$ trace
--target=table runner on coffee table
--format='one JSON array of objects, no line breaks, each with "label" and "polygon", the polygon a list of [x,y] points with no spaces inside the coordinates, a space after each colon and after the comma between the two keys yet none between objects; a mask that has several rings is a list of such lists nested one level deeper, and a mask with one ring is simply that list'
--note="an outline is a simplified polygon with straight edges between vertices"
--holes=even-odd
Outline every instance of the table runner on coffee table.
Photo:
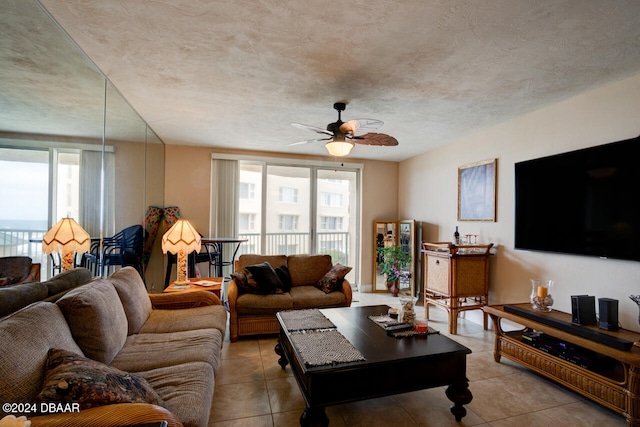
[{"label": "table runner on coffee table", "polygon": [[321,366],[366,360],[361,353],[338,331],[334,323],[321,313],[319,309],[288,310],[278,313],[286,330],[290,333],[291,342],[297,350],[304,364],[310,367]]},{"label": "table runner on coffee table", "polygon": [[317,309],[305,309],[301,310],[293,310],[278,312],[286,328],[289,332],[314,330],[323,329],[337,329],[337,327]]},{"label": "table runner on coffee table", "polygon": [[304,364],[310,367],[330,365],[334,364],[361,361],[365,360],[361,353],[337,330],[322,330],[320,331],[298,332],[290,334],[291,342],[297,350]]},{"label": "table runner on coffee table", "polygon": [[[396,338],[401,338],[415,336],[428,335],[435,334],[439,334],[439,331],[435,329],[428,325],[426,331],[418,331],[411,329],[406,330],[388,331],[388,335],[390,335]],[[397,320],[392,318],[386,314],[382,314],[378,315],[371,315],[367,317],[377,325],[386,330],[386,325],[391,324],[398,324]]]}]

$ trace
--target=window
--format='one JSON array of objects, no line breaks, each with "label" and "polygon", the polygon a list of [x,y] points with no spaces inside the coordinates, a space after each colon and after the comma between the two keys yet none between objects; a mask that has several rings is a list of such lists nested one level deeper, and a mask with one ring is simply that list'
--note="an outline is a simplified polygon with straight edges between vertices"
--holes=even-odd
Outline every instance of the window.
[{"label": "window", "polygon": [[284,203],[298,203],[298,188],[280,187],[279,190],[279,202]]},{"label": "window", "polygon": [[80,215],[80,150],[52,148],[26,148],[0,147],[0,182],[11,184],[0,186],[0,200],[11,201],[3,205],[0,220],[0,256],[27,256],[42,264],[41,276],[45,279],[49,277],[48,258],[42,251],[39,241],[50,226],[57,223],[60,218],[72,217],[86,229],[86,225]]},{"label": "window", "polygon": [[[268,255],[315,254],[331,254],[333,262],[354,267],[349,278],[355,284],[358,280],[360,256],[357,233],[360,228],[359,207],[360,171],[361,167],[355,164],[350,167],[345,164],[337,170],[334,162],[301,161],[289,159],[267,159],[250,156],[214,155],[212,157],[212,171],[220,158],[233,159],[239,161],[239,174],[235,185],[254,184],[237,190],[238,210],[235,217],[239,236],[249,240],[239,247],[238,254],[259,253]],[[212,201],[217,193],[219,184],[212,185]],[[252,192],[256,195],[254,199],[241,198]],[[224,204],[215,209],[225,209]]]},{"label": "window", "polygon": [[320,226],[321,230],[342,230],[342,217],[328,216],[322,216],[321,219],[321,224]]},{"label": "window", "polygon": [[325,192],[321,194],[321,205],[327,207],[342,207],[342,194]]},{"label": "window", "polygon": [[320,243],[320,252],[323,253],[341,252],[345,250],[342,240],[322,240]]},{"label": "window", "polygon": [[241,182],[239,185],[239,198],[242,199],[255,199],[255,184],[253,183]]},{"label": "window", "polygon": [[294,231],[298,229],[298,215],[279,215],[279,230]]},{"label": "window", "polygon": [[239,225],[238,227],[240,232],[253,231],[257,228],[255,226],[256,214],[240,213],[239,216]]}]

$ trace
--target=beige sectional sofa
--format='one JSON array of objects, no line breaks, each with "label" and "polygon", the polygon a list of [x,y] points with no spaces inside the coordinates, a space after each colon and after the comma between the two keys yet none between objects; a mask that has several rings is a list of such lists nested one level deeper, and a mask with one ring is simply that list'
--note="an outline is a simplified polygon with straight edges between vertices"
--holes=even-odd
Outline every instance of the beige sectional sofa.
[{"label": "beige sectional sofa", "polygon": [[[4,401],[37,404],[18,413],[3,406],[0,418],[6,415],[26,415],[34,426],[98,426],[103,427],[142,424],[166,420],[169,426],[206,426],[209,420],[214,388],[214,377],[218,368],[228,315],[217,296],[208,292],[189,292],[173,294],[147,294],[143,281],[135,269],[127,266],[105,279],[98,278],[69,292],[56,302],[37,302],[0,319],[0,342],[4,343],[0,356],[0,387]],[[52,400],[56,402],[79,402],[80,411],[49,411],[35,416],[30,410]],[[107,387],[96,379],[106,378]]]},{"label": "beige sectional sofa", "polygon": [[[328,293],[320,289],[318,285],[334,268],[330,255],[262,255],[244,254],[239,257],[235,265],[235,272],[229,285],[227,296],[230,314],[229,325],[231,342],[235,341],[241,336],[279,333],[279,328],[275,315],[279,311],[314,308],[347,307],[351,305],[352,295],[351,284],[345,279],[340,279],[336,290]],[[268,263],[274,270],[285,266],[290,276],[290,288],[286,292],[261,294],[243,291],[241,286],[237,283],[247,267],[258,265]]]}]

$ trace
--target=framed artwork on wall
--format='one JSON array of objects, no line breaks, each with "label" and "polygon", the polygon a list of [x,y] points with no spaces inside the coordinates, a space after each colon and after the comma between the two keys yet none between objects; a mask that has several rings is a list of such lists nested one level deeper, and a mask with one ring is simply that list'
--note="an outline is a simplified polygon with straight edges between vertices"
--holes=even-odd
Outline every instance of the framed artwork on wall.
[{"label": "framed artwork on wall", "polygon": [[496,173],[497,159],[492,159],[461,166],[458,169],[458,221],[496,221]]}]

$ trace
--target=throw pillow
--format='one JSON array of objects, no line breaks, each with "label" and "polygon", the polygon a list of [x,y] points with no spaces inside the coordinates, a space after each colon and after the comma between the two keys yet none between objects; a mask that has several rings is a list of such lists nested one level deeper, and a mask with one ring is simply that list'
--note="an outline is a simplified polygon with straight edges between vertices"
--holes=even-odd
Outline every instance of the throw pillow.
[{"label": "throw pillow", "polygon": [[162,406],[166,405],[145,379],[78,355],[69,351],[58,349],[49,349],[45,368],[45,376],[44,387],[37,397],[40,402],[58,402],[79,403],[81,410],[116,403],[148,403]]},{"label": "throw pillow", "polygon": [[341,289],[342,282],[344,278],[352,269],[352,267],[348,267],[337,263],[332,267],[330,271],[326,273],[324,277],[317,283],[316,287],[327,293],[333,292]]},{"label": "throw pillow", "polygon": [[237,271],[231,274],[231,276],[234,280],[239,290],[239,294],[249,293],[254,294],[264,294],[263,290],[262,290],[249,271],[245,269],[240,270],[242,271]]},{"label": "throw pillow", "polygon": [[281,266],[274,269],[277,275],[281,282],[282,286],[281,288],[283,292],[289,292],[291,289],[292,283],[290,274],[287,266]]},{"label": "throw pillow", "polygon": [[282,293],[282,282],[273,268],[267,261],[263,263],[254,265],[246,266],[245,269],[250,272],[264,294]]}]

